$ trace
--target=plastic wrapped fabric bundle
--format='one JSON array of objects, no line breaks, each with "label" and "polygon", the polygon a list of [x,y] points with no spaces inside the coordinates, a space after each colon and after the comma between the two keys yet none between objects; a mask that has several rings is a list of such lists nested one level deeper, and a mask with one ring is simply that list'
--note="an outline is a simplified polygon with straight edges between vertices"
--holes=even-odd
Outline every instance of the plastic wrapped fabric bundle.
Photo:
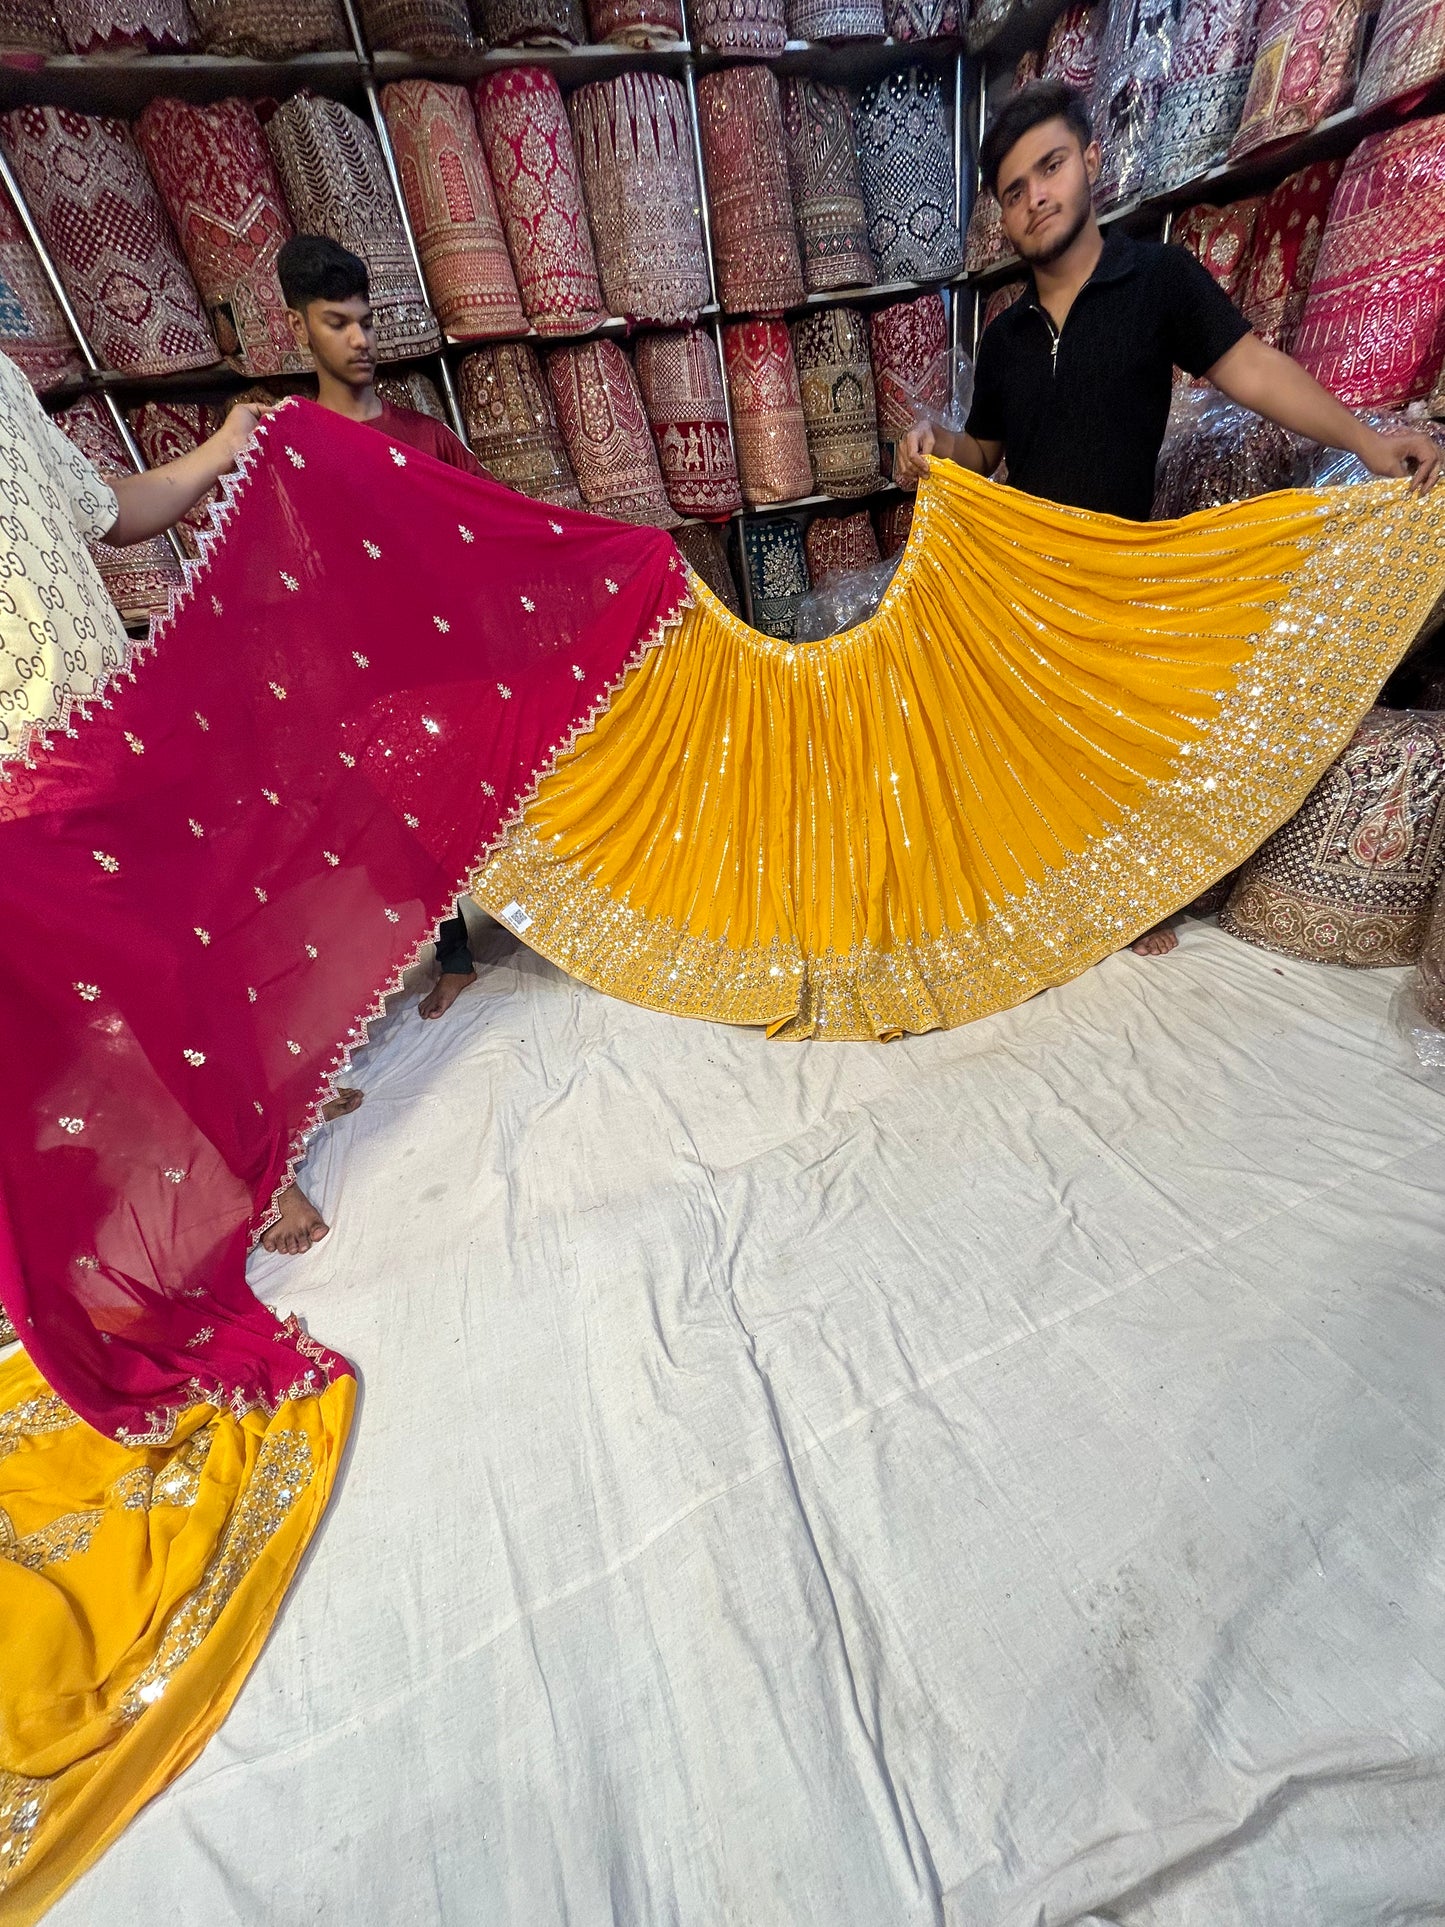
[{"label": "plastic wrapped fabric bundle", "polygon": [[1445,115],[1368,136],[1348,159],[1335,193],[1299,330],[1290,350],[1305,368],[1349,406],[1396,405],[1429,395],[1445,355]]},{"label": "plastic wrapped fabric bundle", "polygon": [[687,522],[673,531],[675,541],[688,564],[733,615],[741,617],[743,612],[737,583],[728,557],[723,535],[718,529],[701,522]]},{"label": "plastic wrapped fabric bundle", "polygon": [[458,340],[481,340],[524,333],[526,320],[506,244],[495,194],[467,89],[428,80],[409,80],[387,85],[380,94],[409,216],[440,327]]},{"label": "plastic wrapped fabric bundle", "polygon": [[557,82],[545,68],[518,65],[479,80],[475,92],[478,121],[523,304],[533,326],[541,335],[581,334],[606,317],[568,117]]},{"label": "plastic wrapped fabric bundle", "polygon": [[477,10],[483,35],[487,45],[565,48],[580,45],[586,40],[586,27],[580,0],[478,0]]},{"label": "plastic wrapped fabric bundle", "polygon": [[956,36],[961,32],[961,14],[959,0],[885,0],[885,8],[887,32],[892,38],[904,42]]},{"label": "plastic wrapped fabric bundle", "polygon": [[1249,265],[1256,224],[1264,201],[1260,196],[1217,207],[1207,203],[1186,209],[1175,222],[1170,239],[1194,255],[1222,288],[1237,303]]},{"label": "plastic wrapped fabric bundle", "polygon": [[949,117],[938,78],[917,68],[888,76],[862,90],[855,118],[859,143],[860,178],[869,215],[869,242],[883,281],[946,279],[958,271],[962,259]]},{"label": "plastic wrapped fabric bundle", "polygon": [[1342,162],[1319,162],[1288,177],[1271,192],[1258,212],[1249,259],[1239,287],[1239,305],[1254,330],[1267,342],[1288,352],[1298,332]]},{"label": "plastic wrapped fabric bundle", "polygon": [[808,294],[876,284],[877,273],[868,241],[868,218],[860,181],[852,104],[846,89],[790,76],[782,86],[782,114],[793,205],[801,246],[802,269]]},{"label": "plastic wrapped fabric bundle", "polygon": [[36,392],[42,394],[81,373],[81,357],[37,256],[31,246],[8,194],[0,185],[0,350],[17,363]]},{"label": "plastic wrapped fabric bundle", "polygon": [[695,0],[692,17],[699,44],[719,51],[767,55],[782,52],[787,40],[784,0]]},{"label": "plastic wrapped fabric bundle", "polygon": [[808,525],[805,537],[805,553],[810,578],[816,593],[846,578],[877,567],[881,560],[876,534],[869,513],[861,510],[849,515],[818,514]]},{"label": "plastic wrapped fabric bundle", "polygon": [[66,41],[50,0],[0,0],[0,49],[60,54],[66,51]]},{"label": "plastic wrapped fabric bundle", "polygon": [[450,429],[452,423],[435,383],[426,373],[415,369],[380,375],[375,382],[376,393],[395,407],[427,415]]},{"label": "plastic wrapped fabric bundle", "polygon": [[1157,470],[1153,520],[1171,520],[1205,509],[1247,499],[1290,486],[1300,444],[1286,430],[1231,402],[1210,387],[1183,386],[1176,390]]},{"label": "plastic wrapped fabric bundle", "polygon": [[750,585],[753,626],[766,635],[785,641],[793,640],[798,605],[810,588],[802,533],[796,521],[787,516],[746,523],[743,532],[744,556]]},{"label": "plastic wrapped fabric bundle", "polygon": [[743,499],[753,506],[795,501],[812,494],[814,485],[797,371],[787,325],[778,319],[728,324],[723,330],[723,351],[732,410]]},{"label": "plastic wrapped fabric bundle", "polygon": [[[99,540],[88,546],[109,595],[125,622],[141,623],[164,612],[182,579],[179,562],[164,535],[120,548]],[[89,395],[55,417],[59,426],[104,476],[134,472],[113,423],[98,399]]]},{"label": "plastic wrapped fabric bundle", "polygon": [[194,45],[197,32],[184,0],[56,0],[56,11],[70,51],[82,55],[118,55],[183,52]]},{"label": "plastic wrapped fabric bundle", "polygon": [[558,505],[580,508],[582,503],[535,350],[526,344],[497,344],[479,350],[463,359],[459,370],[461,403],[469,441],[478,460],[494,479],[522,493]]},{"label": "plastic wrapped fabric bundle", "polygon": [[910,494],[888,504],[877,512],[877,523],[880,551],[885,560],[901,553],[908,540],[912,525],[915,503]]},{"label": "plastic wrapped fabric bundle", "polygon": [[618,44],[637,49],[654,49],[669,46],[681,39],[684,31],[680,0],[587,0],[587,9],[592,38],[595,42]]},{"label": "plastic wrapped fabric bundle", "polygon": [[582,86],[568,100],[581,177],[595,243],[603,298],[610,312],[636,322],[667,326],[693,321],[711,298],[687,98],[679,81],[640,71]]},{"label": "plastic wrapped fabric bundle", "polygon": [[465,0],[361,0],[361,11],[369,45],[374,49],[395,49],[421,56],[446,57],[467,52],[473,45],[470,19]]},{"label": "plastic wrapped fabric bundle", "polygon": [[858,310],[835,307],[793,323],[792,334],[810,457],[819,491],[839,498],[876,491],[881,481],[877,415],[866,324]]},{"label": "plastic wrapped fabric bundle", "polygon": [[820,641],[846,632],[872,616],[896,573],[899,558],[895,556],[863,567],[834,574],[800,599],[795,615],[793,640],[798,644]]},{"label": "plastic wrapped fabric bundle", "polygon": [[951,401],[948,324],[941,295],[933,293],[874,309],[870,316],[870,341],[880,439],[887,473],[893,473],[894,450],[914,422],[924,416],[942,418]]},{"label": "plastic wrapped fabric bundle", "polygon": [[105,367],[130,375],[152,375],[213,366],[220,358],[197,291],[130,129],[121,121],[31,105],[0,116],[0,136],[34,218],[94,350]]},{"label": "plastic wrapped fabric bundle", "polygon": [[206,52],[282,60],[310,52],[342,50],[351,44],[338,0],[188,0]]},{"label": "plastic wrapped fabric bundle", "polygon": [[1379,106],[1397,105],[1407,111],[1445,74],[1445,7],[1440,0],[1385,0],[1380,8],[1364,67],[1356,92],[1356,105],[1363,111]]},{"label": "plastic wrapped fabric bundle", "polygon": [[1264,0],[1260,13],[1252,73],[1238,131],[1230,147],[1231,158],[1241,158],[1265,146],[1301,136],[1349,102],[1354,84],[1357,47],[1368,0]]},{"label": "plastic wrapped fabric bundle", "polygon": [[811,42],[841,41],[851,39],[883,38],[886,32],[883,0],[787,0],[787,22],[791,38]]},{"label": "plastic wrapped fabric bundle", "polygon": [[266,135],[297,231],[326,235],[363,258],[368,266],[379,358],[401,360],[440,349],[440,333],[415,268],[376,138],[357,116],[334,100],[302,94],[286,102],[267,123]]},{"label": "plastic wrapped fabric bundle", "polygon": [[717,350],[710,335],[696,328],[683,332],[647,333],[638,336],[635,349],[636,370],[670,503],[683,516],[715,517],[729,515],[743,507],[741,488],[729,430],[726,395]]},{"label": "plastic wrapped fabric bundle", "polygon": [[276,257],[293,230],[259,115],[250,101],[234,98],[205,105],[158,97],[147,104],[136,125],[137,140],[167,209],[224,355],[242,373],[259,376],[311,370],[311,357],[292,338],[275,270]]},{"label": "plastic wrapped fabric bundle", "polygon": [[623,350],[611,340],[550,350],[546,360],[546,376],[563,440],[586,507],[625,522],[671,528],[678,518],[669,504],[634,370]]},{"label": "plastic wrapped fabric bundle", "polygon": [[[221,427],[226,410],[209,404],[150,400],[130,415],[131,426],[149,467],[156,467],[188,453]],[[209,491],[182,519],[175,530],[188,556],[195,557],[200,554],[200,534],[209,526],[212,504],[220,498],[220,484]]]},{"label": "plastic wrapped fabric bundle", "polygon": [[1435,893],[1445,872],[1445,715],[1375,709],[1366,716],[1352,741],[1293,818],[1265,842],[1244,867],[1221,917],[1221,927],[1256,946],[1304,959],[1366,968],[1408,965],[1421,953]]},{"label": "plastic wrapped fabric bundle", "polygon": [[1041,79],[1059,80],[1084,95],[1086,101],[1092,97],[1097,77],[1101,38],[1107,9],[1107,0],[1094,0],[1094,4],[1081,4],[1077,0],[1056,19],[1050,30],[1041,67]]},{"label": "plastic wrapped fabric bundle", "polygon": [[1151,135],[1144,175],[1150,192],[1160,193],[1192,180],[1224,159],[1240,122],[1253,67],[1254,35],[1258,0],[1187,0]]},{"label": "plastic wrapped fabric bundle", "polygon": [[713,249],[721,307],[730,312],[777,314],[802,302],[804,287],[788,174],[778,81],[770,70],[760,65],[743,65],[704,75],[697,87],[701,139],[711,207]]},{"label": "plastic wrapped fabric bundle", "polygon": [[1093,106],[1094,132],[1102,147],[1102,166],[1095,194],[1096,205],[1104,209],[1139,193],[1146,183],[1152,130],[1170,73],[1173,51],[1180,23],[1180,0],[1122,0],[1110,10],[1101,46]]}]

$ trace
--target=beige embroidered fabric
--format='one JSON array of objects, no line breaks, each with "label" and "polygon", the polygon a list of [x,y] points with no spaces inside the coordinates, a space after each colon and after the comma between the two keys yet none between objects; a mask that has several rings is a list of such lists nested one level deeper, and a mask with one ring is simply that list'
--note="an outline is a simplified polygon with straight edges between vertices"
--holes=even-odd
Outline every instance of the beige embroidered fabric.
[{"label": "beige embroidered fabric", "polygon": [[866,323],[857,309],[831,308],[794,323],[792,333],[809,448],[819,491],[841,497],[865,494],[881,486],[878,422]]},{"label": "beige embroidered fabric", "polygon": [[308,52],[343,49],[350,44],[343,15],[336,0],[188,0],[206,51],[282,60]]},{"label": "beige embroidered fabric", "polygon": [[479,461],[496,480],[533,497],[580,509],[582,503],[535,350],[526,344],[497,344],[467,356],[460,366],[460,397],[469,440]]}]

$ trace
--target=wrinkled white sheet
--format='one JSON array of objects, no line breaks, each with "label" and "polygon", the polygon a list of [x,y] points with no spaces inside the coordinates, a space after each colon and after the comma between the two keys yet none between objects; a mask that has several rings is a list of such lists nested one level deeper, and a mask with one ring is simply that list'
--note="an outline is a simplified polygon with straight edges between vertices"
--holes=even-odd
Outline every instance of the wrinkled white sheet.
[{"label": "wrinkled white sheet", "polygon": [[1170,962],[1121,958],[1001,1019],[888,1046],[790,1045],[629,1009],[570,983],[492,928],[481,982],[441,1024],[399,1011],[362,1064],[365,1109],[329,1132],[307,1175],[337,1228],[313,1257],[258,1266],[258,1284],[357,1361],[365,1390],[343,1486],[273,1637],[219,1737],[53,1912],[54,1927],[243,1923],[514,1927],[1063,1927],[1336,1927],[1445,1918],[1445,1203],[1445,1086],[1415,1069],[1388,1021],[1394,977],[1291,965],[1193,925]]}]

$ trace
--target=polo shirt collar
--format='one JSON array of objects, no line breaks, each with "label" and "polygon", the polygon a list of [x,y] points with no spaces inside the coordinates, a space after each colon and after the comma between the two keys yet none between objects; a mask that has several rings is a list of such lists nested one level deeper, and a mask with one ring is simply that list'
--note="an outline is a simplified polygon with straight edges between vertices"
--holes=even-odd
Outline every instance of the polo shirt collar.
[{"label": "polo shirt collar", "polygon": [[[1132,237],[1120,228],[1115,227],[1106,232],[1102,254],[1085,286],[1118,282],[1133,272],[1138,263],[1138,246]],[[1039,306],[1036,281],[1031,269],[1028,276],[1027,299],[1032,306]]]}]

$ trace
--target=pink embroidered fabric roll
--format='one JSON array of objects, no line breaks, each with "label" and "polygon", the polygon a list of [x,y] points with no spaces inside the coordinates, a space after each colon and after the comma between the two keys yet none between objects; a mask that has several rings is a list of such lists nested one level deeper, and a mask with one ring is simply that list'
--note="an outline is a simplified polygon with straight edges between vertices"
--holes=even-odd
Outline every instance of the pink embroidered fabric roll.
[{"label": "pink embroidered fabric roll", "polygon": [[1288,177],[1267,197],[1257,216],[1249,260],[1240,281],[1239,304],[1256,333],[1269,343],[1289,353],[1302,318],[1330,207],[1343,164],[1332,161],[1317,163]]},{"label": "pink embroidered fabric roll", "polygon": [[153,375],[214,365],[220,358],[193,281],[183,259],[159,195],[126,123],[48,106],[28,106],[0,116],[0,138],[86,334],[104,366],[129,375]]},{"label": "pink embroidered fabric roll", "polygon": [[560,505],[581,508],[581,497],[556,420],[550,395],[536,352],[529,344],[490,345],[464,358],[460,368],[460,397],[469,440],[478,460],[495,479],[524,494]]},{"label": "pink embroidered fabric roll", "polygon": [[1228,151],[1236,159],[1277,142],[1306,134],[1326,117],[1347,104],[1353,92],[1356,52],[1367,0],[1264,0],[1259,19],[1254,62],[1238,131]]},{"label": "pink embroidered fabric roll", "polygon": [[640,71],[584,86],[572,94],[569,104],[583,188],[595,242],[603,298],[610,312],[633,321],[665,326],[693,320],[711,298],[687,98],[679,81]]},{"label": "pink embroidered fabric roll", "polygon": [[731,397],[741,483],[745,501],[756,506],[798,500],[815,492],[799,382],[787,325],[778,319],[733,323],[723,329],[724,360]]},{"label": "pink embroidered fabric roll", "polygon": [[670,46],[682,38],[683,22],[680,0],[586,0],[592,39],[597,42],[618,44],[640,49],[651,49]]},{"label": "pink embroidered fabric roll", "polygon": [[42,394],[81,373],[81,357],[37,256],[31,246],[8,194],[0,187],[0,350],[15,361],[37,392]]},{"label": "pink embroidered fabric roll", "polygon": [[727,52],[767,55],[781,53],[787,40],[784,0],[695,0],[692,15],[695,33],[701,46]]},{"label": "pink embroidered fabric roll", "polygon": [[206,307],[218,346],[240,372],[258,376],[311,370],[310,356],[297,348],[290,331],[275,269],[276,257],[293,230],[261,123],[250,101],[230,98],[207,106],[159,96],[148,103],[137,122],[136,137],[172,221]]},{"label": "pink embroidered fabric roll", "polygon": [[707,518],[729,515],[742,507],[740,481],[730,439],[721,367],[712,337],[698,328],[684,332],[646,333],[638,337],[635,350],[636,371],[670,503],[681,515]]},{"label": "pink embroidered fabric roll", "polygon": [[1072,4],[1060,15],[1050,30],[1041,67],[1041,79],[1061,81],[1090,98],[1097,78],[1100,45],[1106,7],[1104,0],[1094,0],[1094,4]]},{"label": "pink embroidered fabric roll", "polygon": [[1378,15],[1368,55],[1356,94],[1356,104],[1363,110],[1386,104],[1396,104],[1407,109],[1445,74],[1445,7],[1440,0],[1384,0]]},{"label": "pink embroidered fabric roll", "polygon": [[[221,428],[225,410],[208,404],[149,401],[130,414],[131,426],[149,467],[157,467],[189,452]],[[200,552],[199,537],[209,524],[211,507],[220,494],[218,484],[183,517],[176,530],[187,554],[195,558]]]},{"label": "pink embroidered fabric roll", "polygon": [[606,316],[568,116],[556,81],[548,71],[538,66],[520,66],[496,72],[477,83],[475,96],[479,126],[524,307],[533,326],[542,335],[583,333]]},{"label": "pink embroidered fabric roll", "polygon": [[887,472],[891,473],[893,448],[921,414],[942,414],[951,400],[948,324],[942,297],[934,293],[875,309],[870,317],[870,342],[879,427]]},{"label": "pink embroidered fabric roll", "polygon": [[882,559],[871,519],[866,510],[845,516],[819,514],[811,521],[805,534],[805,551],[808,569],[814,590],[821,590],[844,575],[874,566]]},{"label": "pink embroidered fabric roll", "polygon": [[1407,124],[1366,138],[1348,159],[1335,194],[1292,355],[1347,405],[1401,404],[1430,393],[1445,356],[1445,115]]},{"label": "pink embroidered fabric roll", "polygon": [[803,301],[804,285],[789,181],[778,83],[770,69],[756,64],[732,67],[703,76],[697,88],[704,160],[712,212],[712,235],[720,302],[727,311],[776,314]]},{"label": "pink embroidered fabric roll", "polygon": [[669,504],[635,373],[625,353],[614,341],[604,340],[554,349],[547,355],[546,374],[561,433],[586,506],[625,522],[665,527],[673,526],[678,518]]},{"label": "pink embroidered fabric roll", "polygon": [[387,85],[381,97],[410,220],[439,322],[446,333],[462,341],[521,335],[527,324],[469,94],[465,88],[426,80],[410,80]]},{"label": "pink embroidered fabric roll", "polygon": [[[109,595],[126,622],[144,622],[168,609],[172,589],[180,586],[183,572],[164,535],[145,542],[118,548],[99,540],[88,545]],[[129,475],[134,470],[109,415],[96,397],[87,396],[57,416],[57,424],[103,475]]]}]

